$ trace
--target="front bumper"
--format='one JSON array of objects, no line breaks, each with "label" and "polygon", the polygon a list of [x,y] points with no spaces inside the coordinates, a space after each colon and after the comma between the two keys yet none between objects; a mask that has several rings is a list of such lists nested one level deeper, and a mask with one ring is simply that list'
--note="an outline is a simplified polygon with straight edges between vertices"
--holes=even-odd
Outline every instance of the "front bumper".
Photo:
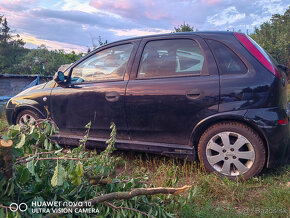
[{"label": "front bumper", "polygon": [[13,117],[14,113],[14,109],[6,108],[6,118],[8,122],[9,125],[11,125],[15,124],[14,121]]}]

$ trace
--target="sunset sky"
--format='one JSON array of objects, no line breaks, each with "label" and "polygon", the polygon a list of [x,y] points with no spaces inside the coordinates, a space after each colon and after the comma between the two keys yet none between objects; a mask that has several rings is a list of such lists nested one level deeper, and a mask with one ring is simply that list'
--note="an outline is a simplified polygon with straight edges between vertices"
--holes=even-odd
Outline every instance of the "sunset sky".
[{"label": "sunset sky", "polygon": [[250,33],[253,32],[254,27],[270,19],[272,14],[278,13],[283,14],[290,4],[290,0],[167,0],[119,0],[121,1],[113,0],[0,0],[0,15],[6,16],[10,27],[15,33],[19,33],[26,43],[26,47],[33,48],[44,43],[49,49],[63,49],[67,51],[72,50],[86,52],[88,47],[92,47],[92,39],[96,44],[99,36],[110,42],[125,38],[152,34],[167,33],[173,31],[173,27],[181,24],[185,22],[200,30],[236,30],[240,29],[244,31],[248,29]]}]

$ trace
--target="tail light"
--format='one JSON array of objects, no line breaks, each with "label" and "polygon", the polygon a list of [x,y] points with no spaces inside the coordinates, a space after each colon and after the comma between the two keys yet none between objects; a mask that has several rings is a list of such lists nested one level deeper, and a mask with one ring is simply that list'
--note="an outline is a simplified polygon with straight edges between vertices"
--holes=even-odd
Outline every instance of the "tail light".
[{"label": "tail light", "polygon": [[248,51],[262,63],[268,70],[278,78],[281,78],[281,76],[278,70],[272,62],[269,57],[267,53],[252,39],[248,36],[242,33],[234,33],[234,34],[241,43],[246,47]]},{"label": "tail light", "polygon": [[285,120],[278,120],[278,124],[283,125],[287,125],[289,123],[289,119],[287,118],[283,119]]}]

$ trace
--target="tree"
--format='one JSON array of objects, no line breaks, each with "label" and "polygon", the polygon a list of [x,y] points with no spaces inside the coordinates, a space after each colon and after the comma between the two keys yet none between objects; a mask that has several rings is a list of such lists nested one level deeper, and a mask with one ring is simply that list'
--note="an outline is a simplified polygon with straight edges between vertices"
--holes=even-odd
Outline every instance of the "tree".
[{"label": "tree", "polygon": [[174,29],[173,33],[182,32],[186,32],[199,31],[197,30],[198,29],[194,30],[194,27],[189,25],[190,24],[185,24],[185,21],[184,24],[180,25],[181,26],[174,27]]},{"label": "tree", "polygon": [[73,51],[70,53],[65,53],[64,50],[59,50],[49,51],[43,44],[36,49],[28,49],[24,48],[25,44],[18,34],[14,36],[8,26],[7,20],[4,16],[0,16],[0,73],[27,74],[53,75],[61,65],[68,64],[72,63],[78,60],[83,54],[77,54]]},{"label": "tree", "polygon": [[290,39],[289,25],[290,11],[290,6],[283,15],[278,14],[274,14],[270,20],[270,21],[265,22],[259,27],[254,29],[254,33],[249,35],[268,52],[280,63],[288,66],[289,69],[290,65],[290,43],[289,39]]},{"label": "tree", "polygon": [[35,49],[31,49],[23,59],[20,64],[20,68],[22,69],[22,73],[29,74],[30,74],[53,75],[58,69],[61,65],[68,64],[72,63],[78,60],[81,56],[81,54],[76,54],[73,50],[71,53],[67,54],[62,50],[58,50],[50,51],[44,46],[46,45],[42,45]]},{"label": "tree", "polygon": [[10,28],[8,27],[8,23],[6,18],[4,16],[0,16],[0,73],[12,73],[15,65],[20,62],[21,58],[26,54],[28,50],[23,47],[25,43],[22,40],[18,34],[16,35],[12,35]]},{"label": "tree", "polygon": [[[95,38],[91,36],[90,35],[92,44],[92,50],[98,49],[97,48],[102,46],[108,44],[108,41],[107,40],[103,41],[102,40],[101,36],[98,37],[98,44],[99,45],[95,44]],[[91,52],[91,48],[88,48],[88,52],[86,53],[90,53]]]}]

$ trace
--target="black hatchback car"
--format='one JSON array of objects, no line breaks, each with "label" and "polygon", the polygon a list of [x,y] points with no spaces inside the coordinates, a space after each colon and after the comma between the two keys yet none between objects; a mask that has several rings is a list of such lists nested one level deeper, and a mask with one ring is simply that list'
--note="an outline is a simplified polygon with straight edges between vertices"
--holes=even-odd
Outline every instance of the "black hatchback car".
[{"label": "black hatchback car", "polygon": [[54,80],[23,91],[9,101],[6,108],[7,118],[10,124],[24,124],[48,116],[45,107],[47,106],[52,118],[60,129],[59,140],[67,144],[74,144],[83,136],[85,124],[92,121],[90,141],[94,146],[104,146],[104,142],[109,136],[109,124],[114,121],[118,129],[116,149],[142,151],[189,158],[198,158],[206,170],[227,176],[231,179],[238,177],[248,178],[257,175],[265,166],[269,167],[288,160],[290,148],[289,141],[289,118],[286,112],[287,98],[287,87],[286,68],[278,64],[254,41],[244,34],[229,32],[194,32],[140,37],[111,43],[96,49],[72,65],[64,72],[57,72]]}]

